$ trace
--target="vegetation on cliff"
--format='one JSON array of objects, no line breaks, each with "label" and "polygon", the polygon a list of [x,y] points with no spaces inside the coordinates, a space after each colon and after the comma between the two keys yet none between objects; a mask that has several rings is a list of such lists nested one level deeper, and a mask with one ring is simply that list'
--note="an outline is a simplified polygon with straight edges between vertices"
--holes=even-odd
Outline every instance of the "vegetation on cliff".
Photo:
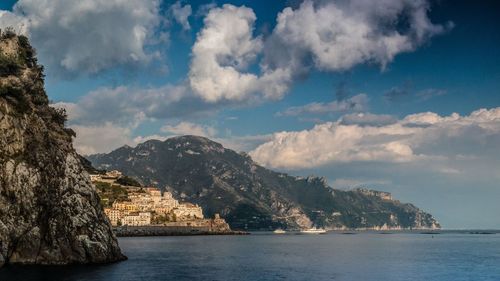
[{"label": "vegetation on cliff", "polygon": [[111,207],[115,201],[128,201],[128,193],[127,189],[121,186],[116,184],[112,184],[104,182],[96,182],[95,185],[100,197],[103,207]]},{"label": "vegetation on cliff", "polygon": [[0,33],[0,237],[0,266],[5,263],[43,264],[96,263],[108,262],[123,259],[115,237],[100,205],[99,198],[72,145],[72,137],[76,136],[72,130],[64,127],[67,112],[49,106],[49,101],[44,89],[43,67],[38,65],[34,50],[30,45],[26,37],[17,35],[8,30]]}]

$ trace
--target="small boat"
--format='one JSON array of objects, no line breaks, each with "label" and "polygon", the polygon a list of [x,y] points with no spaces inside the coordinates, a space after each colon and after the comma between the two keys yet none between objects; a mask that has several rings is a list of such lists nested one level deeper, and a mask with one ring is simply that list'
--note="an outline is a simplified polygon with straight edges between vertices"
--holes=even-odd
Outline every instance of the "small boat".
[{"label": "small boat", "polygon": [[324,229],[319,229],[315,227],[313,228],[305,229],[301,230],[301,233],[310,234],[321,234],[326,233],[326,230]]},{"label": "small boat", "polygon": [[284,234],[287,232],[285,230],[281,229],[277,229],[272,232],[275,234]]}]

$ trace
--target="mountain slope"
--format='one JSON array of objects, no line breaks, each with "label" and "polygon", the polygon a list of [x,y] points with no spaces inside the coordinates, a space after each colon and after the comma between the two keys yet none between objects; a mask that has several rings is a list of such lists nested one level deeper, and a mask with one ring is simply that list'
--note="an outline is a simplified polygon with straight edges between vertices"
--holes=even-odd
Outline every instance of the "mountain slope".
[{"label": "mountain slope", "polygon": [[0,34],[0,266],[7,263],[38,264],[101,263],[123,259],[115,236],[100,204],[99,198],[72,145],[73,131],[64,127],[65,113],[49,106],[48,98],[44,90],[43,67],[38,65],[33,51],[26,37],[7,32]]},{"label": "mountain slope", "polygon": [[394,200],[383,199],[381,193],[371,192],[367,190],[339,191],[328,187],[323,179],[314,177],[304,178],[290,176],[286,174],[274,172],[258,165],[247,154],[240,154],[206,138],[194,136],[183,136],[168,139],[164,142],[151,140],[134,147],[124,146],[108,154],[89,155],[88,159],[99,169],[117,169],[130,176],[137,178],[144,184],[157,186],[172,192],[179,198],[201,205],[208,216],[218,212],[228,221],[232,228],[239,229],[307,228],[313,226],[332,228],[376,228],[385,226],[391,228],[431,228],[439,226],[433,217],[410,204],[404,204]]}]

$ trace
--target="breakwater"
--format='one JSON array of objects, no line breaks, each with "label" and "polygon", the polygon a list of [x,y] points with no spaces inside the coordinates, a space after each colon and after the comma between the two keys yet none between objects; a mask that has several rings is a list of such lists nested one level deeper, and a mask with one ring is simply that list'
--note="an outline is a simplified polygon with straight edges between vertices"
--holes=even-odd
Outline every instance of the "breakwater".
[{"label": "breakwater", "polygon": [[124,226],[112,228],[117,237],[129,237],[152,236],[181,236],[204,235],[245,235],[249,233],[240,231],[235,231],[228,229],[215,229],[210,227],[202,226],[168,226],[160,225],[156,226]]}]

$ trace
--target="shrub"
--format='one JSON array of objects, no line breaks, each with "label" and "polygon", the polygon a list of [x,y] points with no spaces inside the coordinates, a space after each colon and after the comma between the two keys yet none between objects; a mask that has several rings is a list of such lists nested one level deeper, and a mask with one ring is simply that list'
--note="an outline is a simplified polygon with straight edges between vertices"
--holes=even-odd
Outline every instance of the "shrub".
[{"label": "shrub", "polygon": [[17,60],[13,57],[4,55],[5,54],[0,53],[0,77],[5,77],[11,75],[16,75],[20,74],[21,66]]},{"label": "shrub", "polygon": [[67,116],[66,109],[62,108],[55,108],[52,116],[52,120],[56,123],[62,125],[67,121]]},{"label": "shrub", "polygon": [[21,63],[25,63],[29,67],[33,67],[37,65],[36,52],[36,51],[29,43],[29,39],[25,36],[22,35],[18,36],[18,43],[20,48],[19,53],[19,59]]},{"label": "shrub", "polygon": [[21,88],[16,87],[9,85],[5,85],[7,86],[0,87],[0,97],[2,97],[6,99],[9,103],[13,104],[18,111],[22,114],[28,111],[31,107],[30,102],[26,96],[24,94]]},{"label": "shrub", "polygon": [[124,177],[121,177],[115,182],[121,185],[128,186],[133,186],[140,187],[142,186],[136,179],[126,176],[122,176]]},{"label": "shrub", "polygon": [[0,35],[2,39],[10,39],[15,37],[16,35],[16,34],[13,27],[8,27],[4,29],[6,30],[0,30]]}]

